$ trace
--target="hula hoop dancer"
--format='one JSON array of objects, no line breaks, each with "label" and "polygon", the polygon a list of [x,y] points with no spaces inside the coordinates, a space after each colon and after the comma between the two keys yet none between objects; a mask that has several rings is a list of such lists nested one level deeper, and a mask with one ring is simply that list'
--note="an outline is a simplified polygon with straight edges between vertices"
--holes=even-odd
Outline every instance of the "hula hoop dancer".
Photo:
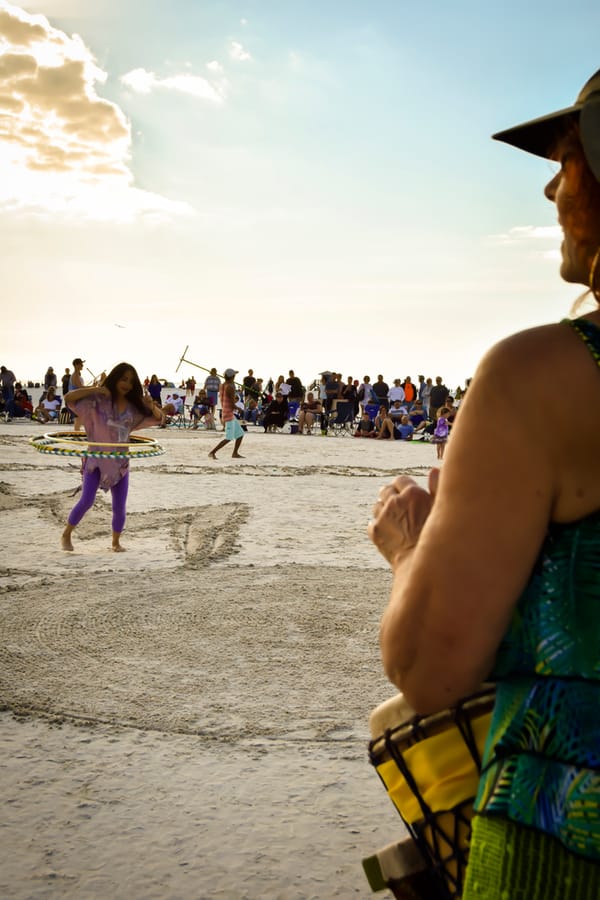
[{"label": "hula hoop dancer", "polygon": [[[142,386],[136,370],[130,364],[123,362],[113,368],[102,385],[77,389],[68,393],[65,398],[66,404],[84,424],[90,446],[96,441],[103,444],[113,441],[117,444],[127,443],[133,429],[149,427],[162,423],[163,413],[154,401],[144,399]],[[110,489],[112,497],[112,548],[116,553],[124,550],[120,543],[120,537],[125,525],[126,507],[129,479],[129,462],[128,458],[102,459],[86,457],[82,463],[82,496],[70,512],[61,540],[63,551],[73,551],[71,536],[74,529],[93,504],[99,487],[106,491]]]}]

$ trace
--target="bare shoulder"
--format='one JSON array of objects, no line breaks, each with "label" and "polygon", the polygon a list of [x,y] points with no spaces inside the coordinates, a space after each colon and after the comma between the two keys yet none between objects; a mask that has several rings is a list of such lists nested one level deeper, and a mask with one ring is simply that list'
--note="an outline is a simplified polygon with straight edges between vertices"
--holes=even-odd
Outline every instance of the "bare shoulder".
[{"label": "bare shoulder", "polygon": [[486,353],[478,367],[477,374],[478,379],[503,377],[509,387],[514,382],[521,382],[525,378],[533,385],[547,377],[549,373],[556,373],[556,368],[572,370],[572,366],[577,361],[579,348],[577,338],[565,322],[544,325],[518,332],[498,342]]},{"label": "bare shoulder", "polygon": [[[542,479],[551,496],[551,518],[564,522],[586,514],[600,505],[600,478],[597,472],[597,459],[600,452],[600,431],[590,411],[600,405],[600,374],[596,362],[580,337],[565,321],[530,329],[512,335],[493,346],[483,358],[460,410],[453,442],[463,460],[483,451],[490,467],[494,461],[498,471],[509,463],[513,471],[521,471],[521,483],[538,484]],[[522,401],[526,406],[516,415],[516,404]],[[600,325],[597,315],[592,313],[590,320]]]}]

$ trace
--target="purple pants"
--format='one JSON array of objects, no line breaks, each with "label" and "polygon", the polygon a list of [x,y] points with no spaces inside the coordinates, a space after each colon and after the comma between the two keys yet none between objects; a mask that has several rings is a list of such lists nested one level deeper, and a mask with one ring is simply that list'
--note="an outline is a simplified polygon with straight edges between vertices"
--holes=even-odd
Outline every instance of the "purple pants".
[{"label": "purple pants", "polygon": [[[73,527],[79,524],[86,512],[92,507],[99,487],[101,474],[99,468],[89,472],[84,470],[81,498],[73,508],[68,518],[68,523]],[[115,485],[110,488],[112,499],[112,531],[120,534],[124,528],[126,517],[126,504],[129,482],[129,473],[127,472]]]}]

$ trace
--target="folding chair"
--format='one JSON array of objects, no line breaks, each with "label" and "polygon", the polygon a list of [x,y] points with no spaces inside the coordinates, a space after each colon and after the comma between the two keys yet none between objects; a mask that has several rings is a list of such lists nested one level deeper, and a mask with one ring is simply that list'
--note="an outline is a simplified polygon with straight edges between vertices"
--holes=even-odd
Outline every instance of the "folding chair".
[{"label": "folding chair", "polygon": [[328,425],[334,436],[342,435],[343,436],[352,436],[353,432],[354,414],[354,403],[350,401],[338,401],[335,409],[330,413]]}]

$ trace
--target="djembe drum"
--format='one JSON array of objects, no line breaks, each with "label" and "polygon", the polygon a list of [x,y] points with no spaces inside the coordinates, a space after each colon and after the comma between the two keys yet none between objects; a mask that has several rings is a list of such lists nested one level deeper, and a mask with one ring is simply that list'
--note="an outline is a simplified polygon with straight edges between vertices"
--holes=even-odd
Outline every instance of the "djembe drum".
[{"label": "djembe drum", "polygon": [[[424,862],[421,872],[413,864],[413,872],[396,883],[391,879],[387,885],[397,897],[421,896],[426,900],[456,900],[461,897],[468,856],[473,808],[481,767],[481,761],[494,703],[495,691],[493,685],[483,685],[480,691],[448,710],[428,716],[418,716],[409,708],[401,694],[382,704],[371,713],[369,756],[418,849]],[[425,893],[419,894],[418,883],[424,871],[429,878]],[[407,853],[400,843],[398,851]]]}]

